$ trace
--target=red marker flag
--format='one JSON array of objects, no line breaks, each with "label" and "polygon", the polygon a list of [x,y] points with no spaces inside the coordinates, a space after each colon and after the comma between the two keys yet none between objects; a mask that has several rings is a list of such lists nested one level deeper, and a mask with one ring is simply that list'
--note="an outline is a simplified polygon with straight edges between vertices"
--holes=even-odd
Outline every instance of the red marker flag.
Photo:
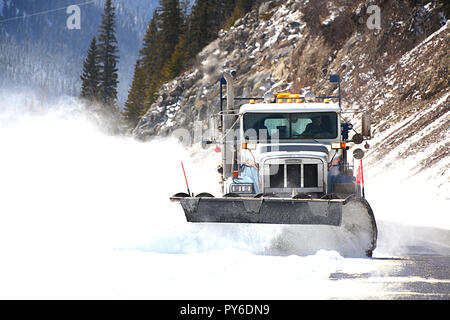
[{"label": "red marker flag", "polygon": [[359,184],[364,185],[363,167],[362,160],[363,159],[360,159],[360,164],[357,171],[356,178],[356,184]]},{"label": "red marker flag", "polygon": [[182,167],[185,180],[187,188],[187,191],[188,193],[190,197],[191,195],[189,188],[187,177],[185,171],[184,165],[182,161],[181,162]]}]

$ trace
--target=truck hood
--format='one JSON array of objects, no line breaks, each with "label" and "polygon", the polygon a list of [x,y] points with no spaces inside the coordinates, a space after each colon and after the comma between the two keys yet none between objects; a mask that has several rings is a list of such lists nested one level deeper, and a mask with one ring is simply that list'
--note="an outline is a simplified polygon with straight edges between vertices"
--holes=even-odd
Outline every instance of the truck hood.
[{"label": "truck hood", "polygon": [[[259,163],[264,159],[267,158],[273,158],[300,157],[312,157],[325,159],[328,161],[331,148],[331,144],[314,144],[302,143],[300,144],[281,144],[277,145],[265,144],[258,145],[257,149],[254,151],[252,151],[253,158],[251,158]],[[249,159],[247,154],[247,159]]]}]

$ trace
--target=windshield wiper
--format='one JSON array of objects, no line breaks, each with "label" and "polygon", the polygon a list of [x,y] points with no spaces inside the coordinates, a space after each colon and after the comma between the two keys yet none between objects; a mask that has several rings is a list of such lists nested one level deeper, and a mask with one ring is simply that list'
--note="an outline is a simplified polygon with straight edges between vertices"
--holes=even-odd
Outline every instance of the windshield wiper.
[{"label": "windshield wiper", "polygon": [[319,141],[311,136],[298,135],[294,135],[291,137],[298,137],[304,139],[311,139],[315,141],[316,143],[320,143]]}]

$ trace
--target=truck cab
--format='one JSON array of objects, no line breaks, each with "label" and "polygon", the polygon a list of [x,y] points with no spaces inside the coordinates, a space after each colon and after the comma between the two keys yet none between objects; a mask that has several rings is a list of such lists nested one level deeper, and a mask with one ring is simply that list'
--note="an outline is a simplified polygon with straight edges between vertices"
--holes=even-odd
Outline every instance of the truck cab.
[{"label": "truck cab", "polygon": [[239,126],[239,133],[236,139],[236,162],[233,168],[233,174],[226,182],[224,191],[229,195],[244,196],[270,196],[284,198],[320,198],[334,196],[346,196],[357,193],[351,168],[347,162],[348,125],[342,118],[339,104],[330,102],[330,99],[318,99],[311,93],[301,97],[297,94],[281,93],[268,93],[261,104],[252,100],[240,107],[238,120]]}]

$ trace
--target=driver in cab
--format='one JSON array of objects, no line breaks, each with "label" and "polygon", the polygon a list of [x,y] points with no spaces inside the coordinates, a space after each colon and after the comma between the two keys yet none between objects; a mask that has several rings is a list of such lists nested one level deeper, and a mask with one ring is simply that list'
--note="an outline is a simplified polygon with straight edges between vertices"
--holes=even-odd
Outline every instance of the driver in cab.
[{"label": "driver in cab", "polygon": [[312,122],[307,125],[304,132],[303,131],[302,136],[309,137],[314,137],[318,135],[320,135],[326,132],[325,128],[323,128],[322,121],[321,117],[319,116],[312,118]]}]

